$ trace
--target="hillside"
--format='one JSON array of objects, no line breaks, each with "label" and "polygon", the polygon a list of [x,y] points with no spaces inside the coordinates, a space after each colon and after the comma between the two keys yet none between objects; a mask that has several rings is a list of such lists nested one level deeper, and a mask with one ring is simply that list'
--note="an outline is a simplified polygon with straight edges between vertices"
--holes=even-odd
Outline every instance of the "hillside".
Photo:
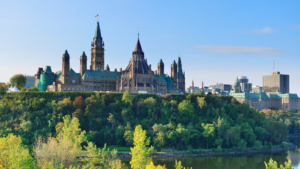
[{"label": "hillside", "polygon": [[[181,95],[168,95],[161,97],[151,94],[105,93],[83,92],[20,92],[18,93],[7,93],[0,101],[0,137],[5,136],[9,133],[14,133],[21,136],[25,144],[32,144],[40,136],[46,137],[50,135],[56,135],[56,132],[61,130],[63,123],[63,116],[68,115],[79,118],[81,129],[87,131],[87,139],[95,143],[100,147],[107,143],[107,145],[132,146],[133,132],[136,125],[141,124],[143,129],[147,130],[147,135],[152,145],[159,149],[162,147],[173,147],[179,149],[186,149],[191,146],[195,148],[215,148],[220,144],[223,148],[236,146],[244,140],[248,146],[252,146],[256,143],[265,144],[278,144],[287,139],[288,131],[288,126],[277,119],[271,118],[262,112],[258,112],[247,104],[242,104],[238,102],[233,98],[229,96],[224,96],[220,97],[211,95],[205,95],[200,93]],[[204,137],[204,125],[209,124],[215,129],[206,137]]]}]

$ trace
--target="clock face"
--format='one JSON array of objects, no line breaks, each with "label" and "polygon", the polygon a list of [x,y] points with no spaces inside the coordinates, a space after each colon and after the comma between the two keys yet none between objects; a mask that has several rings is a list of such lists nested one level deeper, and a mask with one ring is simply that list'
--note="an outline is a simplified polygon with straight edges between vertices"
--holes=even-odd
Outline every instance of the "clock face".
[{"label": "clock face", "polygon": [[97,43],[97,45],[99,48],[101,44],[99,43]]}]

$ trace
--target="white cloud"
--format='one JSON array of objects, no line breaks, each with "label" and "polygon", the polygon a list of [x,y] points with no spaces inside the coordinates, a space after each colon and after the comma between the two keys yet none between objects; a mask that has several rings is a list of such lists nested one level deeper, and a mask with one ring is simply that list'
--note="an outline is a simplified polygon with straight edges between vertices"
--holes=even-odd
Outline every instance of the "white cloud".
[{"label": "white cloud", "polygon": [[256,29],[244,32],[247,33],[257,33],[266,34],[275,32],[275,29],[272,28],[267,26],[268,27],[265,27],[261,29]]},{"label": "white cloud", "polygon": [[197,45],[195,47],[203,51],[209,52],[224,53],[228,53],[245,54],[257,54],[272,55],[283,54],[283,51],[279,49],[270,48],[258,47],[251,47],[233,46],[222,46],[204,45]]}]

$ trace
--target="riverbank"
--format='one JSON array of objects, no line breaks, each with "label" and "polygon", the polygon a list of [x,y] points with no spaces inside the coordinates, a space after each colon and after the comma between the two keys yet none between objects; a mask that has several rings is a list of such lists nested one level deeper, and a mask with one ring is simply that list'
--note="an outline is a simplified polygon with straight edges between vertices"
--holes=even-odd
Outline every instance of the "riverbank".
[{"label": "riverbank", "polygon": [[[262,153],[273,152],[277,152],[289,150],[297,148],[297,146],[293,144],[293,145],[290,146],[285,148],[279,147],[270,149],[256,150],[252,150],[252,149],[244,151],[240,151],[222,152],[206,152],[192,153],[188,152],[182,153],[177,153],[161,152],[150,155],[151,158],[169,158],[188,157],[197,157],[216,156],[224,156],[228,155],[233,156],[233,155],[252,154]],[[131,156],[129,153],[118,153],[117,156],[122,159],[129,158],[130,160]]]}]

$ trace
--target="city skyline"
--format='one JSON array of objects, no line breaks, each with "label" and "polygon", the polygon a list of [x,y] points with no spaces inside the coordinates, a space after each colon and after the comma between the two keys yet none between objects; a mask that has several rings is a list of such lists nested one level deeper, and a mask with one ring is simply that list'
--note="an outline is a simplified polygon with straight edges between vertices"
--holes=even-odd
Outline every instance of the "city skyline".
[{"label": "city skyline", "polygon": [[296,85],[300,83],[300,59],[299,55],[300,49],[300,23],[297,17],[300,13],[297,9],[300,3],[292,0],[288,3],[267,1],[263,2],[257,1],[251,1],[251,3],[232,1],[214,3],[193,1],[186,3],[179,1],[148,1],[129,0],[125,1],[93,1],[89,3],[68,1],[38,2],[29,1],[16,3],[4,2],[7,7],[0,11],[1,37],[0,44],[3,48],[0,52],[1,58],[6,60],[0,63],[0,82],[8,82],[10,77],[18,73],[30,75],[35,75],[37,67],[51,66],[53,73],[61,69],[61,56],[67,48],[71,58],[71,67],[79,73],[79,58],[83,51],[90,57],[90,44],[92,40],[97,19],[95,15],[99,14],[101,33],[106,46],[105,60],[112,70],[126,66],[136,43],[138,31],[140,28],[140,38],[145,55],[154,70],[156,70],[159,59],[163,59],[165,66],[165,73],[170,74],[170,66],[175,57],[181,56],[186,76],[186,86],[190,86],[193,79],[196,86],[201,86],[202,80],[206,86],[218,83],[233,84],[237,76],[247,76],[250,82],[254,85],[262,86],[262,77],[273,73],[273,60],[276,60],[275,71],[290,75],[290,93],[300,93],[300,88]]}]

